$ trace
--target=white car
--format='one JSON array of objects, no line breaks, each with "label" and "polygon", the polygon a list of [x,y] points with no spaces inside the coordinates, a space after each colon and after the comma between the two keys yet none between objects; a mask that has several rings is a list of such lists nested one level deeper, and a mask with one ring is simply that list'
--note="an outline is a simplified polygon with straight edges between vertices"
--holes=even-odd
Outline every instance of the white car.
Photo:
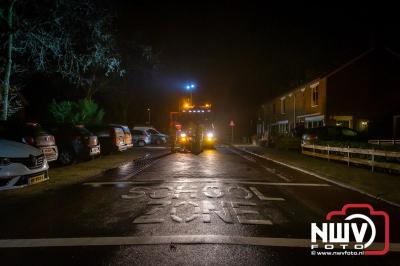
[{"label": "white car", "polygon": [[21,187],[45,181],[49,179],[48,172],[49,167],[46,159],[42,151],[32,146],[8,140],[0,139],[0,190]]}]

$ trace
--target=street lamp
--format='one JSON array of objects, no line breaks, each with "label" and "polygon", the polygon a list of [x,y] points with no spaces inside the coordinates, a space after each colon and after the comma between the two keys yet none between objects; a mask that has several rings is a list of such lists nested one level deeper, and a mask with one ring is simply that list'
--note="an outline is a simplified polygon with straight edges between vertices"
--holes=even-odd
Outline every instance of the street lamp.
[{"label": "street lamp", "polygon": [[151,109],[149,108],[147,108],[148,114],[148,124],[150,127],[151,121]]},{"label": "street lamp", "polygon": [[192,92],[195,87],[195,85],[193,84],[188,84],[187,86],[186,84],[186,89],[190,94],[190,104],[192,107],[193,103]]}]

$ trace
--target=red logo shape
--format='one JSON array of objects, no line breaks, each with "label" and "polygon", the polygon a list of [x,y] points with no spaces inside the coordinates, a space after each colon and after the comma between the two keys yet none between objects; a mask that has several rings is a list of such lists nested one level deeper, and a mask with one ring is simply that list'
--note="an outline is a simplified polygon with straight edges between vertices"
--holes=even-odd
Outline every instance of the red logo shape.
[{"label": "red logo shape", "polygon": [[390,243],[389,238],[389,216],[386,212],[382,211],[375,211],[371,205],[369,204],[347,204],[343,206],[342,210],[338,211],[332,211],[327,214],[326,219],[327,220],[331,220],[333,216],[344,216],[347,214],[347,210],[352,209],[368,209],[371,216],[382,216],[384,217],[385,225],[385,237],[384,248],[381,250],[367,250],[363,253],[366,255],[382,255],[386,254],[389,250]]}]

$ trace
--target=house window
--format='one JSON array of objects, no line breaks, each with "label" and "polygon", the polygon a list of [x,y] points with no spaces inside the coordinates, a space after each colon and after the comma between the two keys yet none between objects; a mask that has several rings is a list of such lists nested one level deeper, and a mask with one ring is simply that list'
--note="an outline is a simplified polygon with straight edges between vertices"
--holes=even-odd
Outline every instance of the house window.
[{"label": "house window", "polygon": [[368,129],[369,121],[365,119],[361,119],[359,120],[358,121],[358,126],[357,128],[359,132],[368,132]]},{"label": "house window", "polygon": [[336,126],[339,126],[349,128],[350,126],[350,121],[348,120],[337,120],[336,122]]},{"label": "house window", "polygon": [[288,122],[283,122],[285,123],[280,123],[278,126],[278,131],[279,135],[284,135],[288,134],[289,130],[289,126]]},{"label": "house window", "polygon": [[306,117],[305,126],[307,128],[314,128],[321,127],[325,125],[325,122],[323,117],[315,117],[308,119]]},{"label": "house window", "polygon": [[283,98],[281,100],[281,114],[285,114],[286,112],[286,100],[287,99]]},{"label": "house window", "polygon": [[[353,128],[353,117],[351,116],[334,116],[334,118],[336,121],[336,126],[340,126],[349,128]],[[356,125],[357,127],[357,124]]]},{"label": "house window", "polygon": [[312,95],[311,104],[313,106],[318,106],[319,102],[319,86],[316,86],[311,88],[312,92],[311,97]]}]

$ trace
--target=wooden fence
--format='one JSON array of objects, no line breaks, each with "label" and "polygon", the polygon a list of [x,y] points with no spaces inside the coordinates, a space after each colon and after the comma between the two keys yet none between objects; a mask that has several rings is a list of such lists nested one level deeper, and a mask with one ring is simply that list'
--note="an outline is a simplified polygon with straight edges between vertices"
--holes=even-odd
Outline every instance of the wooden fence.
[{"label": "wooden fence", "polygon": [[391,140],[368,140],[368,143],[378,145],[400,145],[400,141],[398,138],[397,140],[393,139]]},{"label": "wooden fence", "polygon": [[[308,155],[316,157],[324,158],[330,160],[334,160],[347,162],[348,166],[351,164],[364,165],[370,166],[373,172],[376,167],[388,169],[400,171],[400,152],[388,151],[372,149],[367,149],[344,147],[335,147],[318,145],[308,144],[302,144],[302,153]],[[385,158],[386,159],[390,158],[398,161],[396,162],[386,162],[376,161],[377,157]]]}]

